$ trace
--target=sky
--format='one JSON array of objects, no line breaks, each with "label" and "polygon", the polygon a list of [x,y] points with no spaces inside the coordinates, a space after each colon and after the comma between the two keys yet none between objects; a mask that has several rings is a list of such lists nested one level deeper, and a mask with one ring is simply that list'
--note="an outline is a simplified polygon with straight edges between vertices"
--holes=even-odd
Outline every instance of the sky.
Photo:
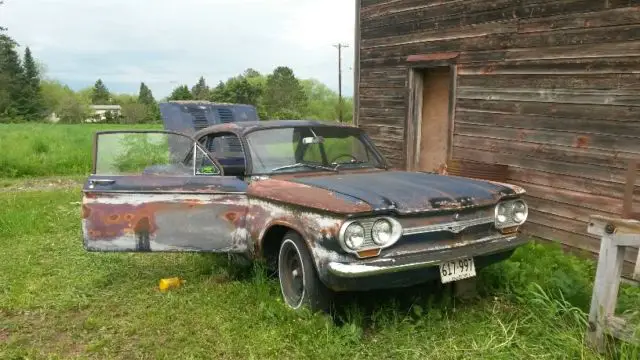
[{"label": "sky", "polygon": [[5,4],[0,7],[0,25],[7,27],[9,33],[22,47],[29,46],[36,58],[46,66],[46,77],[59,80],[77,90],[93,85],[98,78],[102,79],[111,91],[137,93],[142,80],[152,89],[156,98],[167,96],[173,88],[181,84],[193,85],[203,75],[211,87],[241,72],[250,67],[267,74],[280,65],[291,67],[298,78],[316,78],[334,90],[338,90],[338,51],[333,45],[339,43],[350,45],[343,52],[343,93],[350,96],[353,91],[353,55],[355,8],[354,0],[42,0],[4,0]]}]

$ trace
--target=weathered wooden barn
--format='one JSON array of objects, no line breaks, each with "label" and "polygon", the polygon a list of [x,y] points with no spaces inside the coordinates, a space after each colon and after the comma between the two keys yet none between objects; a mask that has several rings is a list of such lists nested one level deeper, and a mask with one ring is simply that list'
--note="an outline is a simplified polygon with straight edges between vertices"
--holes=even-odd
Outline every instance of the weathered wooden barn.
[{"label": "weathered wooden barn", "polygon": [[[396,167],[431,171],[460,160],[508,165],[506,175],[508,181],[526,188],[531,211],[527,231],[538,237],[562,242],[569,247],[598,253],[599,239],[586,233],[590,214],[621,216],[627,163],[630,158],[640,158],[640,0],[356,0],[355,123],[367,131]],[[640,190],[636,181],[634,202],[638,210]],[[629,266],[635,260],[636,252],[628,252]]]}]

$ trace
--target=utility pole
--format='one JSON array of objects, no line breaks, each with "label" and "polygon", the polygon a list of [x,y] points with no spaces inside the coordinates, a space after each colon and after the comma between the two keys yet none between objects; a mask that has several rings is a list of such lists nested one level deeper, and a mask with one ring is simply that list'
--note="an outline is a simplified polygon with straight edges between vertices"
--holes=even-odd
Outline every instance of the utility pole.
[{"label": "utility pole", "polygon": [[339,108],[338,110],[339,120],[342,124],[343,120],[343,110],[342,87],[342,62],[341,60],[342,48],[348,48],[349,45],[339,43],[333,46],[338,49],[338,71],[339,93]]}]

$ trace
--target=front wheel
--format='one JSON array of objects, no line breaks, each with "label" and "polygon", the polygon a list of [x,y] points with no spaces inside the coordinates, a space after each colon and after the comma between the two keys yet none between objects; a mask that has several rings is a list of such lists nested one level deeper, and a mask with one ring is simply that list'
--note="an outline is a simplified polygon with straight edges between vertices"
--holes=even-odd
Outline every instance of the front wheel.
[{"label": "front wheel", "polygon": [[278,274],[281,290],[285,303],[291,308],[295,310],[299,309],[304,306],[308,306],[313,311],[324,311],[328,310],[330,299],[330,290],[323,284],[319,278],[313,263],[311,256],[300,235],[290,230],[284,237],[280,247],[278,258]]}]

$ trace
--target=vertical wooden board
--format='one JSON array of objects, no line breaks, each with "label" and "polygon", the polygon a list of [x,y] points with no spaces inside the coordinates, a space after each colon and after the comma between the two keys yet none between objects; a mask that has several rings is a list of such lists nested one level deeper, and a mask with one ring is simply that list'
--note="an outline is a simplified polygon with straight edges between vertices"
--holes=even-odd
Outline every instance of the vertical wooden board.
[{"label": "vertical wooden board", "polygon": [[604,351],[605,340],[604,336],[606,321],[610,316],[614,315],[620,281],[620,277],[622,274],[624,249],[615,246],[612,242],[611,236],[602,238],[595,281],[593,291],[589,316],[589,322],[592,326],[589,327],[588,334],[588,339],[593,346],[600,351]]},{"label": "vertical wooden board", "polygon": [[406,148],[406,170],[414,171],[417,164],[417,144],[419,143],[420,133],[417,129],[418,118],[421,116],[422,98],[417,95],[422,93],[423,78],[418,70],[414,69],[410,69],[409,74],[409,98],[407,107],[408,113],[405,132]]}]

